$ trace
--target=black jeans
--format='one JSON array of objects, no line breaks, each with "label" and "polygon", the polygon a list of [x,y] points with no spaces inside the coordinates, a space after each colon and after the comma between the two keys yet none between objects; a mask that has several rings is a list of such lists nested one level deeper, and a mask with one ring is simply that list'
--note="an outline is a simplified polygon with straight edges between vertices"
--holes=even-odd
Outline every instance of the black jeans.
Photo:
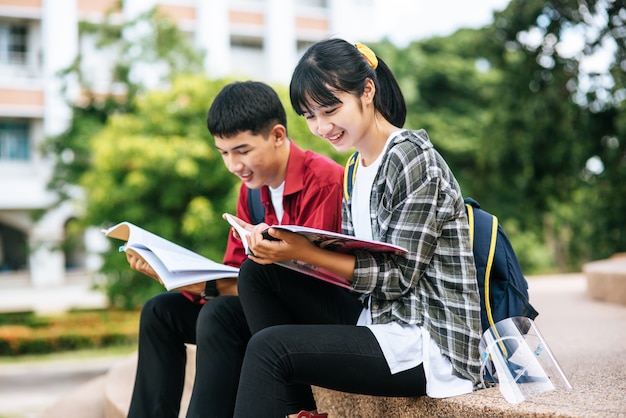
[{"label": "black jeans", "polygon": [[386,396],[420,396],[425,394],[425,379],[422,365],[409,370],[392,375],[378,343],[369,328],[355,325],[363,306],[356,296],[346,290],[275,265],[263,266],[248,260],[241,267],[238,282],[240,298],[253,335],[248,345],[241,374],[234,417],[279,417],[305,410],[316,409],[310,385],[314,385],[347,392]]},{"label": "black jeans", "polygon": [[146,302],[142,309],[140,323],[137,373],[128,418],[178,418],[185,376],[186,352],[185,343],[196,344],[196,374],[187,417],[232,417],[241,366],[250,332],[238,297],[231,296],[217,297],[203,305],[194,303],[178,292],[168,292],[157,295]]}]

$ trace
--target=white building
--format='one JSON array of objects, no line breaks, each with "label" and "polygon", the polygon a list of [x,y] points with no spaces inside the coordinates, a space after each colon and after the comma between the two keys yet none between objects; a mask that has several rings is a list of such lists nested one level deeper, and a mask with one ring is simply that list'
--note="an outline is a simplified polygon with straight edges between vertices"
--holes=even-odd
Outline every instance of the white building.
[{"label": "white building", "polygon": [[[79,39],[78,22],[82,20],[99,21],[116,0],[0,0],[0,285],[23,282],[37,288],[63,285],[74,273],[83,277],[97,267],[97,257],[85,257],[94,249],[63,251],[59,245],[71,231],[71,223],[76,211],[69,204],[59,208],[50,208],[54,198],[46,189],[52,167],[50,156],[42,155],[38,148],[45,136],[64,132],[71,117],[70,111],[62,99],[56,72],[69,66],[80,47],[85,57],[94,69],[106,68],[106,63],[98,63],[104,55],[89,46],[89,41]],[[173,18],[184,32],[188,33],[198,47],[206,51],[206,71],[209,76],[239,75],[271,82],[287,82],[298,57],[310,43],[334,35],[366,42],[380,39],[376,26],[377,1],[368,0],[124,0],[118,18],[127,19],[155,6]],[[37,213],[44,213],[42,217],[32,217]]]}]

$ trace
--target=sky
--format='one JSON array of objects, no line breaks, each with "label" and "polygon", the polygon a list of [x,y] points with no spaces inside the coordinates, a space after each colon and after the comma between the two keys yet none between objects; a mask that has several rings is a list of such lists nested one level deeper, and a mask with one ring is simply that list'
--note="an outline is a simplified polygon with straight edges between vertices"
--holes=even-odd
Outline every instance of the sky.
[{"label": "sky", "polygon": [[492,12],[505,9],[510,0],[376,0],[377,14],[380,18],[376,22],[378,30],[389,38],[397,46],[404,47],[413,40],[417,40],[433,36],[443,36],[451,34],[460,28],[479,28],[492,22]]}]

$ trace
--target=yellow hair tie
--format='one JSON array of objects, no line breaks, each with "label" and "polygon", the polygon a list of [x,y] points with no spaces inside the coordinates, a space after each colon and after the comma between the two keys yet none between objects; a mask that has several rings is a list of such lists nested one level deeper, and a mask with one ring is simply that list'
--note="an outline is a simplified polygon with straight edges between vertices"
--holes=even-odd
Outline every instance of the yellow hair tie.
[{"label": "yellow hair tie", "polygon": [[365,45],[360,43],[356,43],[355,46],[359,52],[363,55],[365,59],[371,67],[372,67],[375,71],[378,65],[378,60],[375,54],[369,47]]}]

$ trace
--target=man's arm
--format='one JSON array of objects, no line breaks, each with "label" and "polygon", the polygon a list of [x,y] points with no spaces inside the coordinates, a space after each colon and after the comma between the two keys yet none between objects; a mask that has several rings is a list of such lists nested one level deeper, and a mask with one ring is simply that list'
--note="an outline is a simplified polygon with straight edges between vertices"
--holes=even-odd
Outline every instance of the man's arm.
[{"label": "man's arm", "polygon": [[[163,285],[162,281],[154,270],[144,259],[131,249],[126,249],[126,257],[131,268],[150,277]],[[200,297],[204,291],[206,286],[206,282],[202,282],[184,286],[177,289],[178,290],[184,291],[196,297]],[[232,279],[222,279],[217,281],[218,292],[220,292],[220,286],[222,287],[223,294],[232,294],[232,285],[230,281],[234,281],[235,293],[236,295],[236,278]],[[220,285],[220,282],[224,280],[224,283]]]}]

